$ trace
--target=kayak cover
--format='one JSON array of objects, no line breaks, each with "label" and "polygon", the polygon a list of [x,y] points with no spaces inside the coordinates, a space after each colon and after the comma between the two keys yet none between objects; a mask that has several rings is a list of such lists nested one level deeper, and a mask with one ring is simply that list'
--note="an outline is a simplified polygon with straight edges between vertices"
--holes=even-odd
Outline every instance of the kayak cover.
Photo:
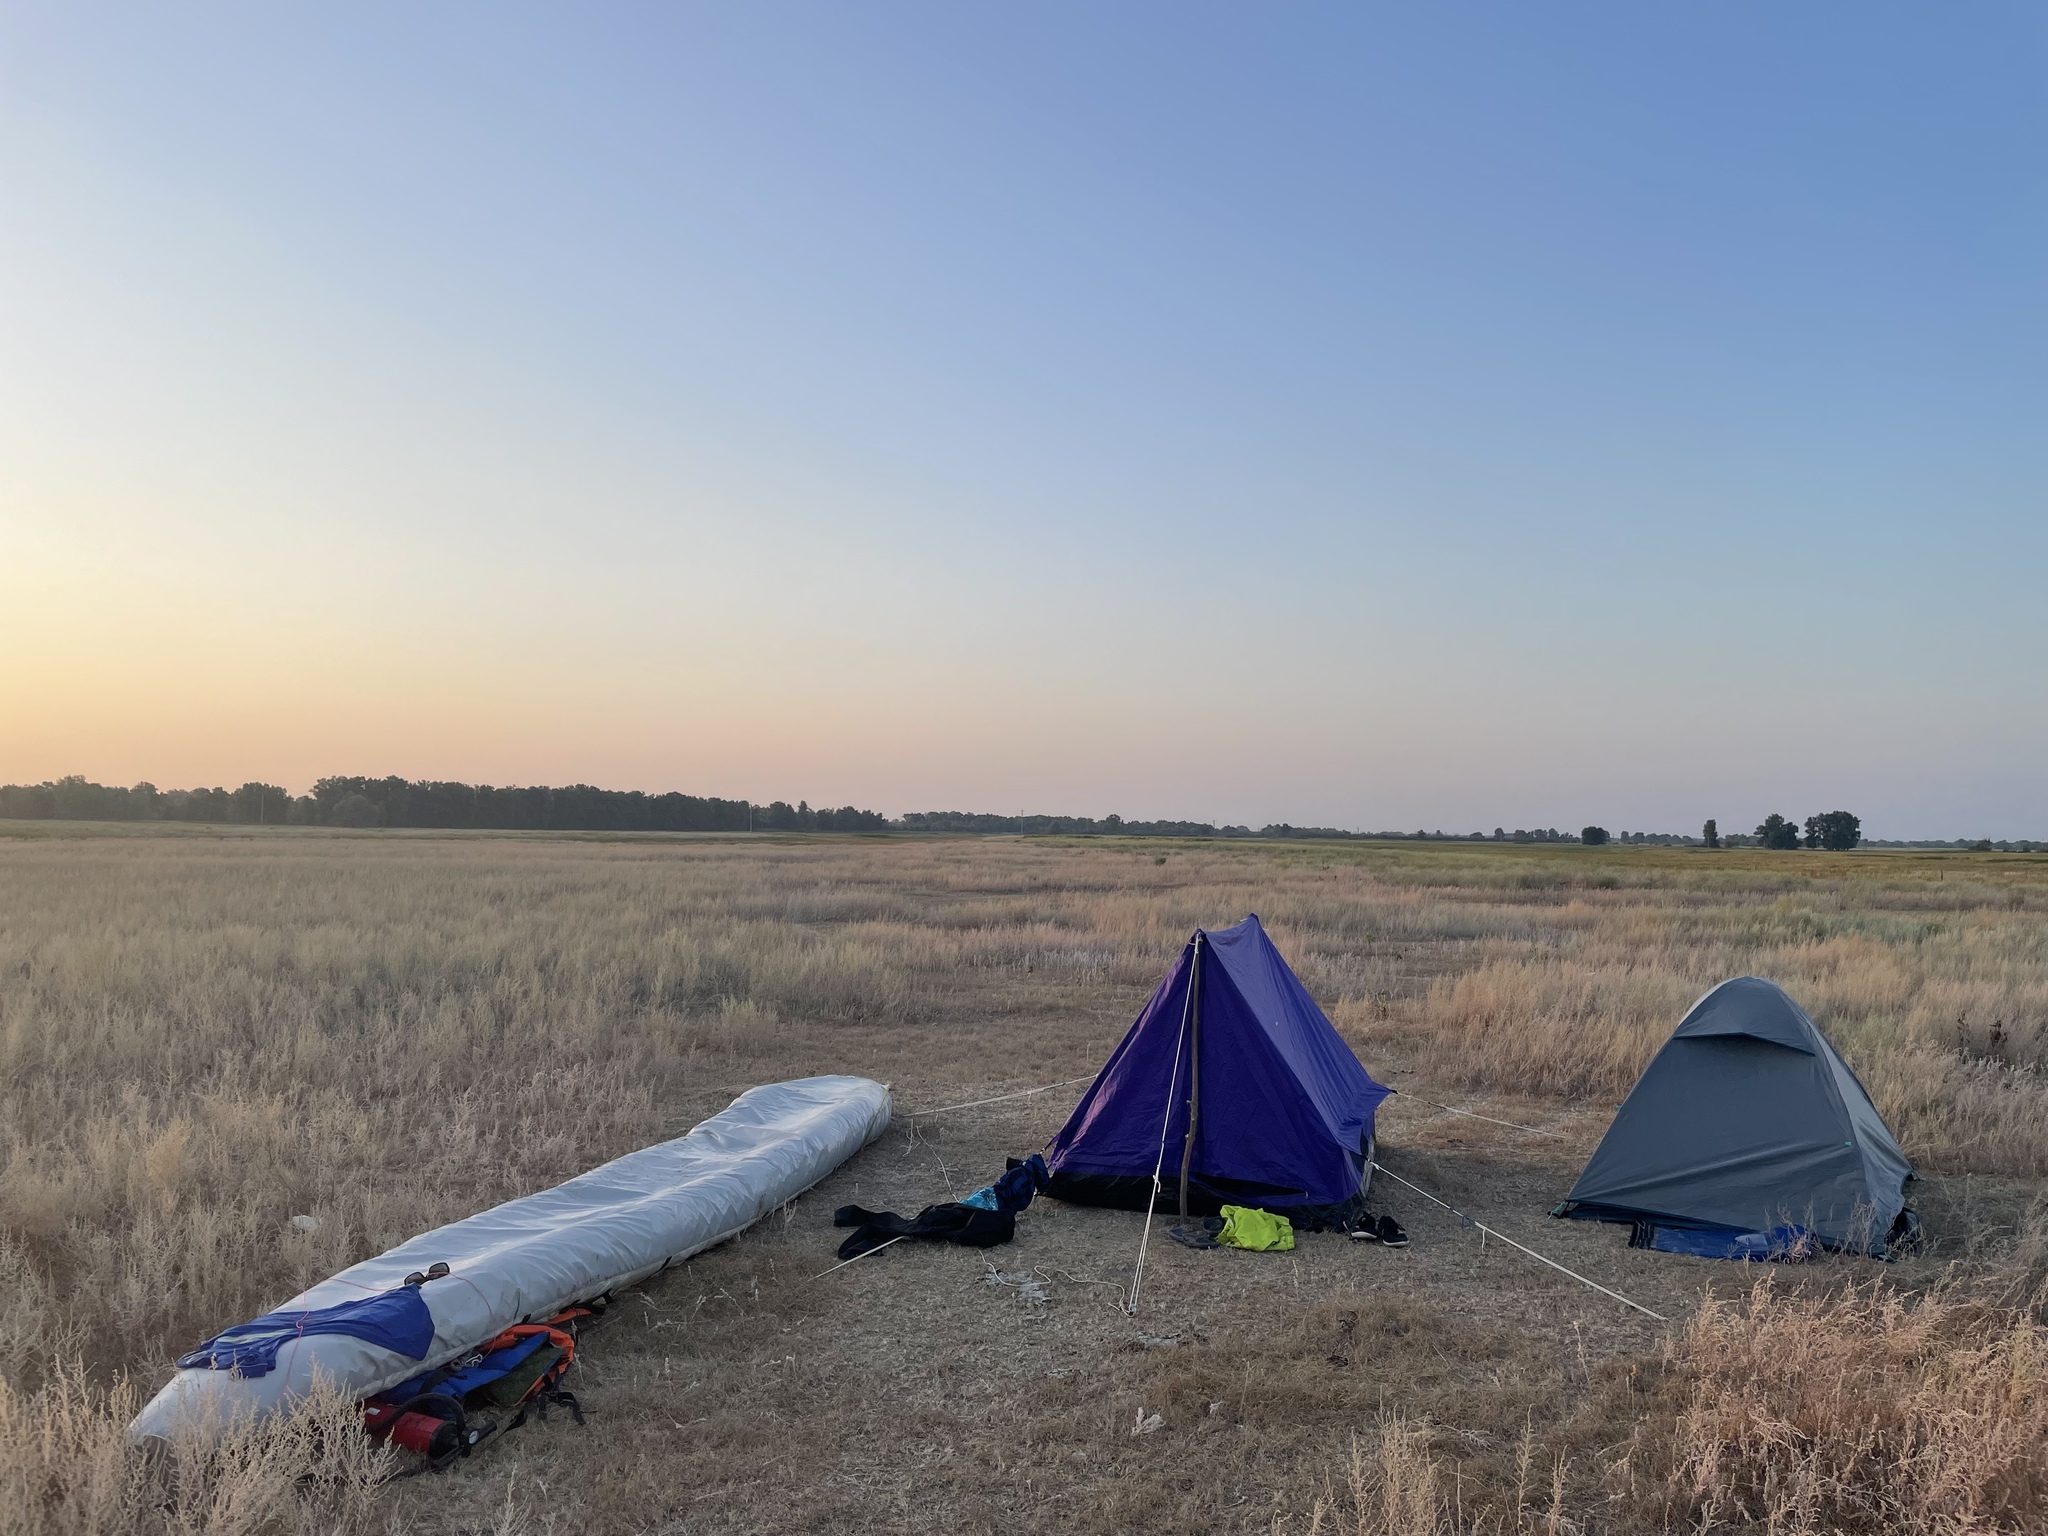
[{"label": "kayak cover", "polygon": [[[564,1183],[428,1232],[314,1286],[260,1319],[228,1331],[181,1359],[179,1372],[131,1423],[130,1440],[167,1439],[188,1413],[201,1433],[287,1405],[319,1379],[358,1397],[371,1396],[473,1350],[512,1326],[540,1319],[638,1280],[724,1241],[813,1185],[883,1132],[892,1118],[886,1086],[857,1076],[824,1076],[756,1087],[682,1137],[617,1158]],[[439,1262],[450,1272],[411,1289],[403,1279]]]}]

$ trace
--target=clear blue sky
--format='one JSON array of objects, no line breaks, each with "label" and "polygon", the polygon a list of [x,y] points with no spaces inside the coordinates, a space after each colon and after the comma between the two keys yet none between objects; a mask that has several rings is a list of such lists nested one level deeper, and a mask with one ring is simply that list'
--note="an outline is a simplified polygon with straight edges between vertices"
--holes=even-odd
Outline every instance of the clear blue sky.
[{"label": "clear blue sky", "polygon": [[1495,823],[1681,830],[1847,806],[1874,836],[2048,835],[2048,10],[1974,6],[1293,6],[9,7],[0,17],[0,753],[0,776],[306,783],[323,771],[562,781],[866,804],[1489,830]]}]

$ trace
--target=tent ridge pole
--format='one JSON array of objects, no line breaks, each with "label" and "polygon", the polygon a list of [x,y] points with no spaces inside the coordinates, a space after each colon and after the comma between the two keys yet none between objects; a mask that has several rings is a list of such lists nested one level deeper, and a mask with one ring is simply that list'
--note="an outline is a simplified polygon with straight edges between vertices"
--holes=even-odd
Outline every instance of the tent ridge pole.
[{"label": "tent ridge pole", "polygon": [[1129,1315],[1136,1315],[1149,1240],[1150,1225],[1162,1187],[1163,1160],[1170,1131],[1173,1091],[1177,1087],[1179,1063],[1191,1020],[1199,974],[1199,959],[1201,932],[1198,928],[1192,944],[1197,962],[1192,968],[1189,991],[1181,1025],[1176,1037],[1174,1058],[1169,1074],[1168,1091],[1157,1158],[1151,1180],[1151,1191],[1145,1211],[1139,1251],[1132,1284],[1124,1310]]},{"label": "tent ridge pole", "polygon": [[1179,1180],[1178,1213],[1184,1223],[1188,1218],[1190,1167],[1199,1111],[1199,1076],[1201,1017],[1201,992],[1203,933],[1197,929],[1191,978],[1190,1075],[1189,1114]]}]

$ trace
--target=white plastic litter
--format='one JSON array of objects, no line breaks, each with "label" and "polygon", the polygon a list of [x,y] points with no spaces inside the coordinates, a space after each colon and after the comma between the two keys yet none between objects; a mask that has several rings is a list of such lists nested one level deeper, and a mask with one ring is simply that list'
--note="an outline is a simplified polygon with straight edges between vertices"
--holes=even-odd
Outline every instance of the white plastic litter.
[{"label": "white plastic litter", "polygon": [[641,1279],[732,1237],[810,1187],[888,1128],[892,1103],[885,1085],[855,1076],[825,1076],[754,1088],[680,1138],[631,1153],[556,1186],[423,1234],[376,1258],[359,1263],[282,1304],[277,1311],[321,1308],[384,1292],[440,1261],[451,1271],[421,1288],[435,1325],[431,1351],[421,1361],[343,1334],[310,1335],[285,1342],[272,1372],[254,1379],[211,1369],[181,1370],[131,1423],[130,1439],[165,1438],[188,1413],[197,1427],[217,1427],[246,1414],[265,1415],[308,1391],[316,1375],[357,1397],[367,1397],[464,1354],[511,1326],[544,1317]]},{"label": "white plastic litter", "polygon": [[993,1265],[988,1265],[983,1278],[984,1283],[993,1287],[1016,1287],[1018,1301],[1033,1305],[1044,1305],[1050,1300],[1045,1281],[1032,1271],[1001,1272]]}]

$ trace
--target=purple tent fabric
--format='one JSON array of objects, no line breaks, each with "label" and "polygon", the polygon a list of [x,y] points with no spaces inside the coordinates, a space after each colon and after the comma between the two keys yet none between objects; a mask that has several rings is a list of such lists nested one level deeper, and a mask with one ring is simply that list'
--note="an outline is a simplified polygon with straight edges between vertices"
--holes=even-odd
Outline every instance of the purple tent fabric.
[{"label": "purple tent fabric", "polygon": [[1165,1164],[1157,1210],[1177,1211],[1180,1162],[1187,1143],[1192,1056],[1188,996],[1195,965],[1200,961],[1200,1092],[1190,1179],[1189,1214],[1211,1214],[1225,1201],[1279,1211],[1340,1213],[1359,1204],[1376,1108],[1390,1091],[1373,1080],[1271,943],[1255,916],[1215,933],[1198,930],[1047,1150],[1052,1197],[1144,1210],[1165,1129]]}]

